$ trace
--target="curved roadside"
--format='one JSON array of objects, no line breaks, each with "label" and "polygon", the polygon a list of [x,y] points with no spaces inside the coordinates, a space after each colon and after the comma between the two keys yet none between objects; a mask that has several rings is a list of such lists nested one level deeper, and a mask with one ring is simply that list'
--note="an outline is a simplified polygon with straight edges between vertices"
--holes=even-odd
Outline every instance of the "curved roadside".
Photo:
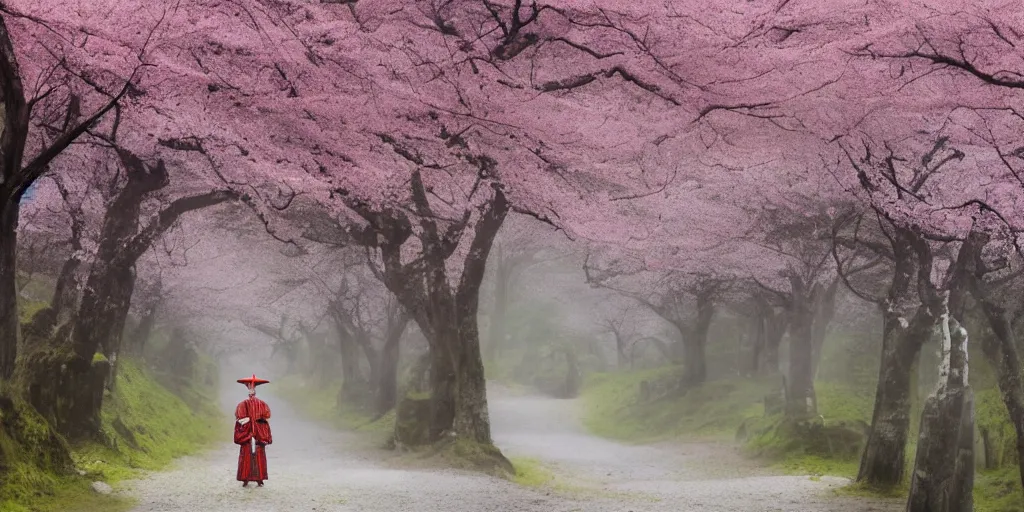
[{"label": "curved roadside", "polygon": [[490,404],[496,442],[509,456],[531,458],[548,469],[567,485],[526,487],[485,475],[453,470],[395,468],[386,453],[366,449],[365,440],[354,434],[336,431],[303,418],[285,402],[273,399],[275,443],[268,452],[271,476],[265,488],[243,488],[233,479],[237,448],[230,441],[225,426],[225,442],[209,452],[179,460],[173,468],[128,484],[126,492],[137,500],[136,512],[203,511],[220,512],[339,511],[384,512],[413,511],[462,512],[514,511],[535,512],[586,510],[595,512],[648,511],[751,511],[852,512],[897,510],[887,504],[835,497],[828,491],[841,483],[830,479],[772,475],[758,469],[721,445],[694,445],[627,446],[586,435],[575,416],[575,402],[537,397],[510,396],[495,393]]},{"label": "curved roadside", "polygon": [[505,394],[491,401],[491,416],[496,444],[509,456],[531,458],[546,464],[550,470],[575,486],[597,490],[604,494],[632,502],[633,510],[755,511],[779,510],[835,512],[888,511],[902,510],[901,504],[888,501],[835,496],[834,490],[848,483],[844,478],[779,475],[742,457],[733,446],[711,443],[661,443],[654,445],[625,445],[593,436],[585,432],[579,419],[577,400],[560,400],[534,396],[513,396]]}]

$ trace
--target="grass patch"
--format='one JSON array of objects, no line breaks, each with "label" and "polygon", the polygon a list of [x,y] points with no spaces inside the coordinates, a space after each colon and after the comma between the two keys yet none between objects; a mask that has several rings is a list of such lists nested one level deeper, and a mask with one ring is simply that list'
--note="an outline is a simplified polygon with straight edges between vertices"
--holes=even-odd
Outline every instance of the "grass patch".
[{"label": "grass patch", "polygon": [[157,470],[163,468],[175,458],[196,452],[206,447],[221,434],[218,427],[222,426],[223,414],[215,407],[212,390],[192,388],[191,392],[206,398],[200,406],[190,406],[134,361],[122,360],[119,367],[115,395],[107,397],[102,412],[102,432],[106,443],[89,443],[73,447],[72,454],[77,466],[92,475],[109,483],[114,483],[137,476],[140,470]]},{"label": "grass patch", "polygon": [[745,425],[751,435],[745,440],[744,451],[750,455],[766,459],[775,467],[788,474],[809,475],[813,477],[836,476],[853,479],[857,475],[859,460],[873,403],[873,395],[839,383],[820,381],[815,384],[819,415],[802,426],[787,424],[783,417],[748,419]]},{"label": "grass patch", "polygon": [[[197,452],[216,438],[222,418],[213,401],[212,390],[196,385],[189,392],[206,398],[200,406],[189,406],[179,397],[157,382],[156,378],[135,361],[121,359],[115,395],[106,397],[102,413],[102,435],[106,442],[89,442],[70,447],[70,455],[76,469],[86,472],[84,476],[61,474],[55,467],[47,467],[38,449],[24,439],[14,440],[0,432],[0,443],[5,460],[14,460],[0,485],[0,510],[15,512],[82,512],[100,510],[112,512],[128,510],[134,503],[120,496],[101,495],[91,490],[91,483],[98,480],[113,484],[139,476],[142,470],[160,470],[177,457]],[[20,405],[18,431],[38,439],[49,430],[44,420],[27,405]]]},{"label": "grass patch", "polygon": [[9,498],[5,501],[0,501],[0,511],[7,512],[91,512],[99,510],[106,512],[123,512],[129,510],[135,505],[133,501],[119,496],[101,495],[93,491],[87,479],[79,477],[56,478],[44,491],[32,491],[37,494],[29,498]]},{"label": "grass patch", "polygon": [[512,479],[516,483],[524,487],[537,488],[547,487],[553,485],[556,479],[555,474],[546,467],[540,460],[532,458],[512,458],[510,459],[515,469],[515,474]]},{"label": "grass patch", "polygon": [[0,460],[4,464],[0,480],[0,510],[14,512],[72,512],[90,510],[108,510],[115,512],[129,508],[129,501],[109,496],[103,496],[91,491],[90,480],[69,471],[68,447],[60,437],[53,432],[45,421],[34,409],[8,390],[0,390]]},{"label": "grass patch", "polygon": [[1024,494],[1022,490],[1018,471],[1015,467],[1007,466],[996,470],[979,472],[976,476],[974,497],[975,505],[974,512],[1018,512],[1024,509]]},{"label": "grass patch", "polygon": [[[672,366],[647,371],[591,375],[583,389],[584,425],[595,435],[627,442],[642,443],[670,440],[734,439],[740,424],[749,432],[744,443],[744,450],[748,455],[762,458],[784,473],[817,477],[828,475],[855,479],[859,465],[860,445],[844,454],[832,454],[808,448],[805,440],[794,439],[794,433],[778,428],[782,417],[765,418],[762,399],[766,391],[778,386],[776,380],[728,380],[712,381],[682,396],[641,403],[639,399],[639,388],[642,381],[655,382],[676,378],[679,370]],[[976,417],[979,430],[985,428],[994,444],[999,469],[977,472],[975,480],[975,510],[979,512],[1018,512],[1024,509],[1024,497],[1014,456],[1016,437],[997,388],[992,387],[976,389]],[[832,381],[817,381],[815,386],[820,416],[815,421],[824,426],[844,425],[854,430],[870,423],[875,388],[864,383],[854,386]],[[922,398],[914,399],[906,465],[908,474],[901,486],[883,491],[855,484],[836,490],[838,494],[879,498],[906,498],[909,487],[909,472],[913,468]]]},{"label": "grass patch", "polygon": [[309,384],[299,375],[289,375],[276,380],[273,394],[289,401],[299,412],[309,418],[326,424],[338,429],[382,434],[394,431],[395,415],[393,411],[375,420],[372,414],[363,408],[349,404],[338,404],[338,392],[341,387],[341,381],[333,381],[321,386]]},{"label": "grass patch", "polygon": [[763,412],[763,397],[768,387],[778,385],[778,379],[736,379],[713,381],[692,390],[681,396],[672,396],[648,402],[639,401],[639,389],[642,381],[657,383],[677,379],[681,370],[673,366],[638,372],[593,374],[586,380],[581,398],[584,409],[583,420],[585,427],[596,435],[627,442],[638,443],[672,439],[732,440],[738,427],[746,418],[760,416]]}]

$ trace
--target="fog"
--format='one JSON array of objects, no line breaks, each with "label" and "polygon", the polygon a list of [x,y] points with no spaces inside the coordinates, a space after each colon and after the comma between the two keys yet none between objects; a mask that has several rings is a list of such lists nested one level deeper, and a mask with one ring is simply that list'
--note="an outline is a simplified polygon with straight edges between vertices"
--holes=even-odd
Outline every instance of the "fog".
[{"label": "fog", "polygon": [[1014,1],[780,1],[263,0],[144,2],[133,0],[6,0],[0,11],[0,511],[586,511],[1019,512],[1024,509],[1024,279],[1024,145],[1022,21]]}]

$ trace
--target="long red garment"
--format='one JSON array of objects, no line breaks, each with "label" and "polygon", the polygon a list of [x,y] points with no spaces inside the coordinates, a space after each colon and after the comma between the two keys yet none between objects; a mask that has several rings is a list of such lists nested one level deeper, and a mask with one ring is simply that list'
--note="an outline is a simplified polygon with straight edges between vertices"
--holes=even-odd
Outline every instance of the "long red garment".
[{"label": "long red garment", "polygon": [[[253,396],[237,404],[235,414],[236,420],[234,438],[234,442],[240,445],[240,452],[238,461],[237,480],[245,482],[253,481],[260,482],[268,479],[267,464],[265,445],[273,444],[269,421],[271,414],[269,406],[261,400]],[[244,418],[250,418],[249,422],[243,425],[236,421]],[[253,446],[253,441],[255,441],[255,450]]]}]

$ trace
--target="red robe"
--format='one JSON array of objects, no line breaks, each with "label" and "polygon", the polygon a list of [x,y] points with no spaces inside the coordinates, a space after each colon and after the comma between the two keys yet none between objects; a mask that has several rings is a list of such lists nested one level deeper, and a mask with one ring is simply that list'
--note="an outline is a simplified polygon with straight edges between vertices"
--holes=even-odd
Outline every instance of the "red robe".
[{"label": "red robe", "polygon": [[[234,442],[240,445],[240,452],[238,461],[237,480],[245,482],[252,481],[262,482],[268,478],[265,445],[272,444],[271,430],[268,421],[271,415],[269,406],[261,400],[253,396],[237,404],[235,414],[236,420],[234,438]],[[246,417],[250,419],[244,426],[236,421]],[[255,440],[255,451],[252,445]]]}]

